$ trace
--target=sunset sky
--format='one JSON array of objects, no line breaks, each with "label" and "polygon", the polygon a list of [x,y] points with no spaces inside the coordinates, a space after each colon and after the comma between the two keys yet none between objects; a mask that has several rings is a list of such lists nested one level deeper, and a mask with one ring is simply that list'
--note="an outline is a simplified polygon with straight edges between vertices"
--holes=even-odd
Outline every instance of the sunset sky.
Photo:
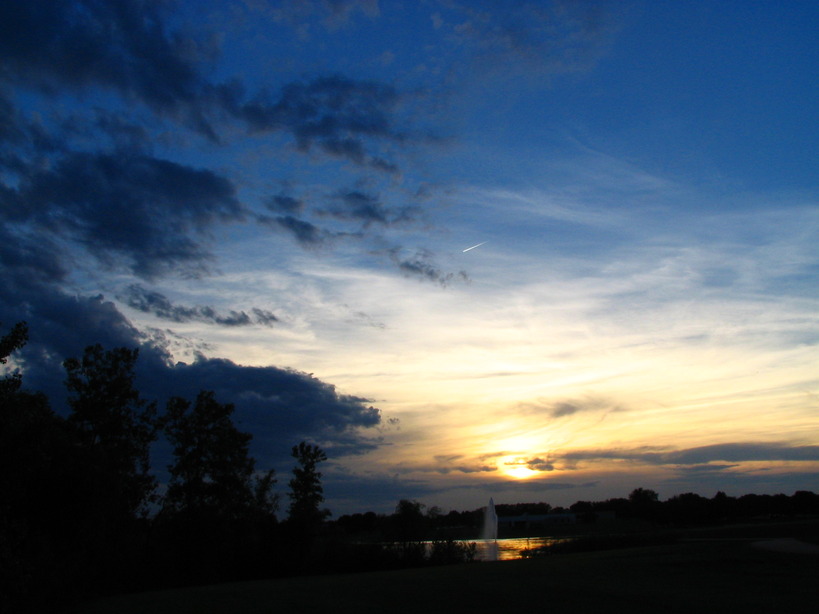
[{"label": "sunset sky", "polygon": [[[460,511],[494,502],[546,501],[554,505],[624,496],[639,486],[670,495],[819,490],[819,2],[714,1],[212,0],[171,1],[11,0],[0,4],[0,323],[29,322],[31,341],[18,361],[27,387],[47,391],[55,411],[63,412],[61,361],[90,344],[141,346],[140,388],[149,399],[213,389],[220,401],[236,403],[239,427],[251,432],[259,469],[276,468],[285,493],[292,445],[305,438],[324,447],[326,504],[335,514],[392,510],[401,497]],[[168,464],[160,445],[156,465]]]}]

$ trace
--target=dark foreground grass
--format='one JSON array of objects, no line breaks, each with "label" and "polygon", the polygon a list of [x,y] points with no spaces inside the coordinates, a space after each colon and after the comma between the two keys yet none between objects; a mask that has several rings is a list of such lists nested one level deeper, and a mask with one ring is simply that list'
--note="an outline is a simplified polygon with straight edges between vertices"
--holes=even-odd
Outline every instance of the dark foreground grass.
[{"label": "dark foreground grass", "polygon": [[538,559],[344,575],[303,577],[231,584],[123,596],[90,604],[76,611],[82,614],[225,614],[230,613],[255,614],[328,612],[333,614],[465,612],[603,612],[656,613],[669,612],[761,612],[816,613],[819,602],[819,556],[771,552],[752,547],[752,539],[689,540],[667,545],[558,555]]}]

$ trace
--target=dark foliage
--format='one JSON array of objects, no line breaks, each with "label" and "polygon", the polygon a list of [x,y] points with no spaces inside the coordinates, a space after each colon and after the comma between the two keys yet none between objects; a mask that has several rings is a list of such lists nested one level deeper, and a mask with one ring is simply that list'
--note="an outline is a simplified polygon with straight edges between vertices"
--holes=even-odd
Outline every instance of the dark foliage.
[{"label": "dark foliage", "polygon": [[[65,360],[69,410],[67,419],[53,413],[45,395],[24,390],[21,376],[15,372],[0,379],[0,610],[7,611],[45,611],[90,594],[238,578],[277,568],[270,560],[278,535],[275,515],[274,472],[254,474],[254,460],[248,456],[249,435],[238,432],[230,421],[231,406],[218,404],[211,393],[201,392],[193,407],[182,399],[171,399],[166,416],[158,417],[155,404],[143,400],[134,385],[134,367],[139,353],[125,348],[105,350],[99,345],[87,347],[82,358]],[[151,473],[149,450],[162,425],[177,457],[171,471],[173,479],[164,498],[155,495],[156,479]],[[24,345],[28,329],[22,322],[0,339],[0,361],[5,364],[10,354]],[[162,513],[151,517],[149,510],[160,508]]]},{"label": "dark foliage", "polygon": [[321,475],[316,466],[327,459],[326,455],[318,446],[302,442],[292,448],[291,456],[296,459],[297,463],[293,470],[293,478],[289,481],[290,491],[289,496],[291,500],[288,521],[294,532],[304,535],[314,535],[324,519],[330,515],[329,510],[322,509],[321,505],[324,500],[323,491],[321,484]]},{"label": "dark foliage", "polygon": [[[273,511],[276,502],[268,499],[268,492],[258,492],[258,485],[253,484],[254,461],[249,455],[249,445],[252,435],[238,431],[231,420],[234,407],[230,404],[221,404],[216,401],[213,392],[201,391],[193,405],[184,399],[176,397],[169,401],[163,423],[167,438],[174,447],[175,463],[169,467],[171,478],[164,500],[165,509],[176,515],[237,518],[250,513],[258,503],[264,511]],[[269,491],[275,481],[272,474],[267,474],[260,490]]]},{"label": "dark foliage", "polygon": [[424,505],[417,501],[401,499],[398,503],[394,514],[390,519],[388,530],[388,539],[400,543],[407,543],[422,540],[428,536],[430,519],[423,514]]},{"label": "dark foliage", "polygon": [[134,370],[138,355],[138,349],[117,348],[106,352],[100,345],[86,347],[82,359],[70,358],[63,363],[67,374],[66,387],[69,393],[68,402],[71,412],[67,421],[74,430],[85,454],[89,476],[96,480],[105,517],[114,521],[123,521],[137,515],[144,515],[153,497],[156,482],[150,471],[149,445],[156,439],[156,404],[144,401],[134,385]]},{"label": "dark foliage", "polygon": [[240,432],[232,422],[233,405],[217,403],[213,392],[201,391],[193,404],[182,398],[171,398],[161,422],[166,437],[173,447],[174,463],[169,466],[171,478],[162,501],[162,509],[153,523],[152,547],[157,557],[163,561],[161,578],[175,577],[180,582],[215,581],[244,577],[251,562],[258,563],[262,547],[270,547],[276,524],[277,497],[271,492],[275,481],[275,472],[271,470],[258,476],[254,473],[255,461],[249,454],[250,434]]}]

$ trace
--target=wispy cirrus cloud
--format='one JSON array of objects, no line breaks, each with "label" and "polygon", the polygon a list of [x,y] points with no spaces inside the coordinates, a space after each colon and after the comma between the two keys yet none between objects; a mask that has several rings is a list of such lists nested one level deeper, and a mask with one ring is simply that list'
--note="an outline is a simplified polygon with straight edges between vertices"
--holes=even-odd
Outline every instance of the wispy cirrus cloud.
[{"label": "wispy cirrus cloud", "polygon": [[302,0],[283,0],[275,4],[257,3],[248,3],[249,10],[263,13],[275,19],[288,22],[293,26],[299,28],[302,36],[307,38],[308,32],[306,25],[310,18],[318,18],[324,27],[332,30],[345,26],[356,16],[360,13],[369,18],[376,18],[380,13],[378,0],[314,0],[306,2]]},{"label": "wispy cirrus cloud", "polygon": [[615,403],[599,398],[583,398],[577,399],[555,401],[541,400],[520,403],[517,407],[518,410],[528,414],[539,415],[546,415],[555,419],[589,412],[606,411],[621,411],[620,407]]},{"label": "wispy cirrus cloud", "polygon": [[540,75],[582,71],[591,68],[604,52],[616,27],[616,18],[613,12],[595,3],[525,3],[511,6],[495,0],[483,0],[476,2],[446,1],[439,3],[442,10],[433,13],[434,27],[444,30],[473,56],[473,61],[484,70],[499,71],[503,67],[528,74],[533,71]]}]

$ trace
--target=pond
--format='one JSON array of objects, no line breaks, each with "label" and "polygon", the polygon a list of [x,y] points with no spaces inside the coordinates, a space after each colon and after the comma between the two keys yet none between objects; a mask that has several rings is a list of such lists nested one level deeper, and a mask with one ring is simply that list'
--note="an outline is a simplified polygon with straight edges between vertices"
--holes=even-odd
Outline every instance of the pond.
[{"label": "pond", "polygon": [[491,561],[512,560],[522,558],[521,551],[529,549],[538,548],[568,541],[572,538],[537,537],[525,537],[523,538],[511,538],[492,540],[464,540],[467,542],[474,542],[477,547],[476,560],[483,561]]}]

